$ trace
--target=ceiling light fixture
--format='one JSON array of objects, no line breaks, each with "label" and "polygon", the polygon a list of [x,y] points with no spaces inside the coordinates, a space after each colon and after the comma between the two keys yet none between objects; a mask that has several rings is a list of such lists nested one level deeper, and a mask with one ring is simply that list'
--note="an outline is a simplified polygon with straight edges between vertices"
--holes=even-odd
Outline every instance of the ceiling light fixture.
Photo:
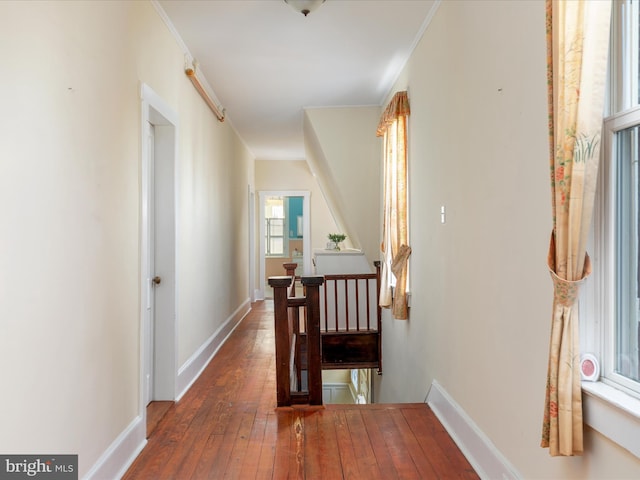
[{"label": "ceiling light fixture", "polygon": [[295,10],[303,14],[305,17],[325,2],[325,0],[283,0],[288,4]]}]

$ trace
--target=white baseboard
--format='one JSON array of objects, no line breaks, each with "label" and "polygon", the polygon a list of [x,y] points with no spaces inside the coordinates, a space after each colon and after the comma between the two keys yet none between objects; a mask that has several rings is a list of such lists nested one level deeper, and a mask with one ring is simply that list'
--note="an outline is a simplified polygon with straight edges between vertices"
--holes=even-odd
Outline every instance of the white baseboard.
[{"label": "white baseboard", "polygon": [[[91,469],[82,479],[86,480],[119,479],[123,476],[147,443],[146,436],[146,421],[144,415],[139,415],[133,421],[114,441],[98,460]],[[225,322],[182,367],[178,373],[177,384],[179,393],[177,400],[182,397],[208,364],[220,347],[251,309],[251,301],[247,298]]]},{"label": "white baseboard", "polygon": [[522,478],[510,463],[456,402],[452,399],[440,384],[434,380],[427,396],[426,402],[430,407],[477,473],[482,479],[493,480],[516,480]]},{"label": "white baseboard", "polygon": [[83,480],[88,480],[121,479],[147,443],[146,436],[146,423],[142,416],[137,416],[134,420],[114,441],[93,466],[89,472],[83,478]]},{"label": "white baseboard", "polygon": [[178,371],[177,384],[176,390],[178,393],[176,400],[177,402],[183,396],[197,379],[209,363],[218,350],[244,317],[248,314],[251,309],[251,302],[248,297],[223,324],[184,364]]}]

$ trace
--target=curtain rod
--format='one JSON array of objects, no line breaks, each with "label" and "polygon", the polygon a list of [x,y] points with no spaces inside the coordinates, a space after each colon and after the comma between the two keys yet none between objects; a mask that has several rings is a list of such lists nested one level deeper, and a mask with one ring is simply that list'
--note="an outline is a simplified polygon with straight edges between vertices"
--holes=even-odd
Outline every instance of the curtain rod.
[{"label": "curtain rod", "polygon": [[193,66],[189,66],[185,67],[185,73],[190,79],[196,89],[220,122],[224,122],[225,116],[225,109],[218,107],[205,89],[203,85],[197,76],[196,71],[197,66],[194,61]]}]

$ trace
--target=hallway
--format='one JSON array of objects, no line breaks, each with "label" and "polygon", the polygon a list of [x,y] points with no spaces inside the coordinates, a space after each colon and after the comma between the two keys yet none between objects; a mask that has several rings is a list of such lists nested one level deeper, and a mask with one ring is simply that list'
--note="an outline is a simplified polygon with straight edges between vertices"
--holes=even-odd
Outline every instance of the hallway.
[{"label": "hallway", "polygon": [[272,300],[254,303],[252,310],[232,334],[185,396],[169,409],[151,435],[146,446],[123,478],[127,480],[142,479],[171,479],[175,480],[236,478],[241,479],[380,479],[442,479],[447,478],[478,479],[477,475],[430,410],[425,404],[328,405],[324,408],[297,407],[276,409],[275,369]]}]

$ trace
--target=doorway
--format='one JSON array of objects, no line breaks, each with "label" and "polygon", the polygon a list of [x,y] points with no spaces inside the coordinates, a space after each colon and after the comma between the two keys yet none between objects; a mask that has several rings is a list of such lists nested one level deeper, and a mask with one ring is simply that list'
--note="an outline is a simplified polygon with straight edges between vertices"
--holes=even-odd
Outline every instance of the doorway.
[{"label": "doorway", "polygon": [[146,406],[153,401],[174,401],[176,396],[177,361],[176,334],[176,246],[175,241],[176,217],[175,182],[177,114],[146,85],[142,85],[142,126],[141,245],[141,386],[141,414],[146,421]]},{"label": "doorway", "polygon": [[310,191],[305,191],[259,191],[260,231],[259,235],[260,241],[259,247],[260,257],[259,290],[261,299],[270,295],[267,280],[268,276],[285,275],[282,263],[300,263],[295,274],[302,275],[311,275],[310,205]]}]

